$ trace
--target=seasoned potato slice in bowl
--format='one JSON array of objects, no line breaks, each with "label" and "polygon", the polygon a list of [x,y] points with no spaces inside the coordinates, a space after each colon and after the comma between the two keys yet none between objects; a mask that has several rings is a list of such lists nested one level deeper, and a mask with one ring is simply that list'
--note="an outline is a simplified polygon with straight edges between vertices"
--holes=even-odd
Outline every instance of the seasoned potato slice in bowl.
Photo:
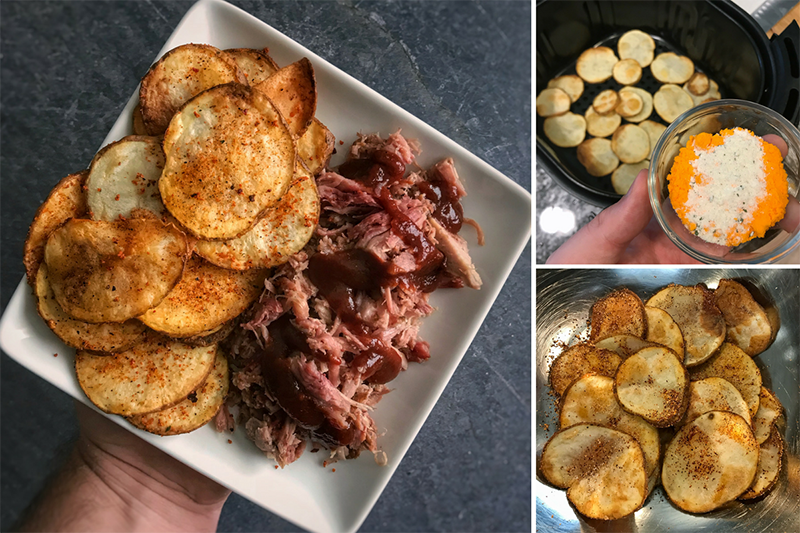
[{"label": "seasoned potato slice in bowl", "polygon": [[741,500],[748,500],[758,498],[764,495],[773,489],[777,482],[780,475],[782,464],[782,458],[784,450],[784,441],[780,433],[776,427],[772,426],[771,430],[768,437],[764,442],[760,444],[760,449],[757,474],[752,484],[738,499]]},{"label": "seasoned potato slice in bowl", "polygon": [[684,344],[683,335],[678,325],[666,311],[655,307],[645,306],[645,310],[647,319],[647,331],[646,340],[658,344],[668,347],[672,350],[683,360],[684,356]]},{"label": "seasoned potato slice in bowl", "polygon": [[613,377],[622,359],[615,353],[611,351],[597,348],[589,344],[584,343],[571,346],[555,359],[551,366],[549,375],[551,387],[560,397],[570,384],[587,373],[594,372],[604,376]]},{"label": "seasoned potato slice in bowl", "polygon": [[764,351],[769,345],[773,338],[770,321],[765,311],[755,300],[749,291],[742,285],[734,280],[722,279],[714,293],[716,303],[723,315],[726,325],[726,341],[736,345],[750,356],[755,356]]},{"label": "seasoned potato slice in bowl", "polygon": [[623,360],[626,359],[643,348],[655,346],[658,344],[630,335],[622,334],[609,337],[595,343],[596,347],[613,351],[620,356]]},{"label": "seasoned potato slice in bowl", "polygon": [[691,382],[689,388],[689,399],[688,408],[681,424],[689,423],[708,411],[730,411],[742,417],[748,424],[752,425],[748,406],[741,394],[729,381],[718,377],[712,377],[701,380]]},{"label": "seasoned potato slice in bowl", "polygon": [[751,418],[756,416],[760,401],[759,397],[762,386],[762,377],[760,371],[752,359],[736,346],[725,342],[720,349],[706,362],[699,366],[690,369],[692,382],[711,377],[720,377],[730,382],[741,394],[748,406]]},{"label": "seasoned potato slice in bowl", "polygon": [[614,291],[597,301],[592,307],[590,313],[591,329],[590,342],[595,343],[603,339],[616,335],[626,334],[641,338],[645,337],[647,324],[644,306],[639,296],[628,289],[624,288]]},{"label": "seasoned potato slice in bowl", "polygon": [[785,424],[785,412],[783,406],[773,392],[762,386],[759,395],[759,406],[752,422],[755,437],[759,444],[763,444],[768,439],[773,426],[783,427]]}]

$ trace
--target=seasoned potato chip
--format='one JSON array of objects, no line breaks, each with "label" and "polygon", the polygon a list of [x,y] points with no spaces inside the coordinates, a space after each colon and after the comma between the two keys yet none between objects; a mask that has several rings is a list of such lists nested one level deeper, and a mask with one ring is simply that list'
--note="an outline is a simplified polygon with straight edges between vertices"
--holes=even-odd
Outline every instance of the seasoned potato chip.
[{"label": "seasoned potato chip", "polygon": [[628,93],[629,92],[637,94],[642,99],[643,105],[642,110],[635,115],[625,118],[628,122],[639,123],[647,119],[651,116],[653,109],[653,98],[650,93],[637,87],[626,86],[620,89],[620,94]]},{"label": "seasoned potato chip", "polygon": [[278,201],[291,184],[296,158],[294,140],[280,115],[264,93],[240,84],[227,84],[208,90],[189,101],[173,119],[164,137],[166,164],[159,183],[162,200],[171,214],[196,237],[202,239],[230,239],[241,235],[251,228],[267,209]]},{"label": "seasoned potato chip", "polygon": [[608,89],[601,92],[595,97],[591,106],[597,114],[604,115],[613,112],[619,101],[618,93],[612,89]]},{"label": "seasoned potato chip", "polygon": [[592,106],[589,106],[585,114],[586,126],[587,132],[594,137],[607,137],[613,134],[620,125],[622,119],[616,112],[612,112],[605,115],[598,114]]},{"label": "seasoned potato chip", "polygon": [[680,328],[670,315],[665,311],[655,307],[645,306],[645,310],[647,321],[647,331],[646,340],[668,347],[676,353],[683,362],[684,354],[684,342],[682,333]]},{"label": "seasoned potato chip", "polygon": [[640,350],[647,347],[657,346],[656,344],[632,335],[622,334],[609,337],[595,343],[595,347],[610,350],[617,354],[624,360]]},{"label": "seasoned potato chip", "polygon": [[626,287],[611,292],[594,303],[590,311],[590,321],[591,325],[590,342],[595,343],[603,339],[617,335],[626,334],[641,338],[645,337],[647,324],[644,306],[640,298]]},{"label": "seasoned potato chip", "polygon": [[228,392],[230,379],[227,360],[222,351],[218,350],[212,371],[200,388],[189,394],[187,398],[174,405],[165,409],[145,414],[128,417],[128,421],[138,428],[159,435],[175,435],[191,432],[212,420],[224,402]]},{"label": "seasoned potato chip", "polygon": [[241,322],[240,317],[236,317],[221,325],[210,330],[191,337],[184,337],[176,339],[185,344],[193,346],[211,346],[209,345],[220,343],[230,335]]},{"label": "seasoned potato chip", "polygon": [[693,95],[697,96],[702,95],[708,92],[710,87],[709,78],[704,74],[696,71],[693,76],[689,80],[683,88]]},{"label": "seasoned potato chip", "polygon": [[615,64],[612,70],[612,74],[615,80],[618,83],[622,85],[633,85],[639,82],[642,76],[642,68],[637,60],[632,58],[622,59]]},{"label": "seasoned potato chip", "polygon": [[583,343],[574,345],[568,348],[553,361],[549,374],[550,383],[552,390],[561,396],[572,382],[586,374],[591,372],[610,377],[614,376],[621,360],[617,354],[608,350],[600,349],[590,344]]},{"label": "seasoned potato chip", "polygon": [[306,57],[281,69],[260,84],[253,87],[267,95],[286,121],[292,134],[296,137],[301,137],[311,123],[315,113],[317,97],[316,82],[312,65]]},{"label": "seasoned potato chip", "polygon": [[633,124],[627,124],[617,129],[612,137],[611,144],[612,149],[623,163],[631,164],[638,163],[646,159],[650,152],[649,138],[646,132],[638,126]]},{"label": "seasoned potato chip", "polygon": [[39,208],[30,226],[24,246],[23,262],[25,267],[28,283],[34,288],[39,267],[44,259],[45,247],[49,235],[71,218],[78,218],[86,215],[87,211],[86,197],[83,189],[88,171],[72,174],[62,179],[51,191],[48,196]]},{"label": "seasoned potato chip", "polygon": [[37,275],[35,288],[38,312],[50,329],[66,344],[75,348],[95,352],[112,353],[126,350],[139,343],[144,341],[147,328],[139,322],[133,319],[120,323],[100,323],[96,324],[79,321],[72,318],[61,309],[49,284],[46,265],[42,264]]},{"label": "seasoned potato chip", "polygon": [[567,497],[580,513],[591,518],[606,520],[618,519],[631,514],[643,504],[647,494],[647,477],[642,449],[634,438],[617,430],[589,424],[581,424],[557,432],[544,447],[541,462],[541,470],[545,478],[558,487],[567,488]]},{"label": "seasoned potato chip", "polygon": [[335,137],[327,127],[318,120],[315,117],[306,131],[297,141],[297,148],[298,156],[314,176],[318,175],[325,167],[328,163],[335,147]]},{"label": "seasoned potato chip", "polygon": [[198,241],[196,245],[197,253],[215,265],[228,269],[243,270],[253,268],[266,268],[285,263],[291,256],[301,250],[311,238],[319,220],[320,202],[314,178],[298,164],[294,182],[289,190],[252,229],[240,237],[225,241]]},{"label": "seasoned potato chip", "polygon": [[716,303],[723,315],[726,325],[726,341],[736,345],[750,356],[755,356],[767,349],[772,339],[772,329],[766,313],[744,286],[734,280],[722,279],[714,292]]},{"label": "seasoned potato chip", "polygon": [[782,457],[784,449],[784,443],[780,433],[775,427],[772,427],[768,439],[760,444],[760,449],[757,474],[752,484],[738,499],[743,500],[754,499],[764,495],[774,488],[780,474],[782,463]]},{"label": "seasoned potato chip", "polygon": [[683,86],[684,89],[692,100],[694,106],[698,105],[705,102],[713,100],[717,100],[721,98],[718,85],[715,81],[709,80],[707,92],[697,95],[693,93],[689,90],[689,85],[688,83]]},{"label": "seasoned potato chip", "polygon": [[747,404],[742,397],[740,392],[727,380],[717,377],[711,377],[706,379],[691,382],[689,389],[689,402],[687,411],[681,424],[690,423],[701,415],[711,411],[729,411],[742,417],[751,426],[751,418]]},{"label": "seasoned potato chip", "polygon": [[187,252],[187,243],[184,235],[172,226],[157,220],[131,220],[112,222],[73,219],[51,234],[47,242],[45,256],[50,284],[61,308],[69,315],[79,320],[93,323],[108,322],[124,322],[159,304],[181,277]]},{"label": "seasoned potato chip", "polygon": [[759,396],[762,388],[762,377],[760,371],[751,357],[735,346],[729,343],[724,343],[718,351],[707,361],[701,365],[691,368],[690,373],[693,382],[711,377],[720,377],[728,381],[738,389],[748,406],[751,418],[755,417],[759,407],[760,400]]},{"label": "seasoned potato chip", "polygon": [[691,59],[685,56],[680,56],[672,52],[668,52],[657,55],[650,66],[653,76],[660,82],[666,84],[681,84],[686,82],[691,78],[694,73],[694,64]]},{"label": "seasoned potato chip", "polygon": [[692,99],[687,92],[676,85],[669,84],[665,84],[656,93],[653,98],[653,105],[658,115],[666,122],[671,123],[682,114],[690,109],[694,106]]},{"label": "seasoned potato chip", "polygon": [[639,125],[648,135],[650,142],[650,153],[647,158],[651,160],[653,151],[658,140],[667,128],[662,124],[649,120],[645,120],[639,123]]},{"label": "seasoned potato chip", "polygon": [[611,143],[608,139],[596,138],[590,138],[580,144],[577,150],[577,156],[578,160],[586,169],[589,174],[599,177],[607,175],[615,169],[619,164],[619,160],[611,148]]},{"label": "seasoned potato chip", "polygon": [[261,50],[245,48],[238,48],[236,49],[226,49],[225,53],[232,57],[241,71],[242,71],[250,85],[254,86],[264,81],[280,69],[271,58]]},{"label": "seasoned potato chip", "polygon": [[567,112],[563,114],[545,119],[543,126],[545,134],[550,141],[557,146],[562,147],[573,147],[577,146],[584,140],[586,131],[586,122],[583,116]]},{"label": "seasoned potato chip", "polygon": [[576,102],[582,94],[584,89],[584,82],[579,76],[573,75],[563,75],[565,76],[560,76],[549,81],[547,87],[550,88],[558,88],[567,93],[572,103]]},{"label": "seasoned potato chip", "polygon": [[558,88],[549,88],[544,90],[536,97],[536,106],[537,114],[543,117],[548,117],[562,114],[569,111],[571,103],[569,95],[564,91]]},{"label": "seasoned potato chip", "polygon": [[619,102],[614,110],[621,116],[627,118],[638,115],[644,108],[644,104],[642,98],[636,92],[621,92],[619,95]]},{"label": "seasoned potato chip", "polygon": [[655,41],[649,35],[639,30],[631,30],[620,36],[617,47],[619,56],[622,60],[630,58],[635,59],[642,68],[646,67],[652,63],[654,57]]},{"label": "seasoned potato chip", "polygon": [[242,71],[238,68],[234,59],[224,52],[212,46],[203,44],[186,44],[172,49],[153,65],[142,80],[139,94],[143,123],[149,135],[162,135],[176,112],[190,99],[211,87],[232,82],[247,83],[247,79]]},{"label": "seasoned potato chip", "polygon": [[134,136],[125,137],[102,148],[95,156],[89,168],[89,174],[86,181],[88,209],[93,220],[113,221],[122,218],[130,218],[133,209],[142,209],[150,211],[160,217],[166,212],[158,190],[158,182],[165,164],[165,157],[158,137]]},{"label": "seasoned potato chip", "polygon": [[612,185],[616,193],[623,195],[627,193],[634,181],[640,171],[649,168],[650,160],[644,160],[640,162],[632,164],[621,164],[612,174]]},{"label": "seasoned potato chip", "polygon": [[754,434],[759,444],[763,444],[769,437],[772,426],[782,425],[784,414],[784,409],[782,405],[775,395],[768,389],[762,386],[759,393],[759,403],[758,408],[752,423]]},{"label": "seasoned potato chip", "polygon": [[136,106],[134,107],[132,119],[132,126],[134,135],[148,136],[148,134],[144,124],[141,112],[141,105],[137,102]]},{"label": "seasoned potato chip", "polygon": [[579,57],[576,64],[576,70],[578,75],[584,80],[589,83],[601,83],[611,78],[614,65],[619,61],[613,50],[607,47],[600,46],[586,50]]},{"label": "seasoned potato chip", "polygon": [[94,355],[82,350],[77,351],[75,363],[79,384],[90,400],[104,412],[129,416],[157,411],[173,405],[184,399],[201,385],[212,370],[218,349],[216,345],[208,347],[193,347],[163,338],[155,338],[123,352],[104,356]]},{"label": "seasoned potato chip", "polygon": [[713,510],[738,497],[750,486],[756,476],[759,454],[758,445],[747,422],[736,414],[724,411],[712,411],[702,415],[680,429],[667,448],[662,466],[662,484],[670,500],[681,509],[694,513],[703,513]]}]

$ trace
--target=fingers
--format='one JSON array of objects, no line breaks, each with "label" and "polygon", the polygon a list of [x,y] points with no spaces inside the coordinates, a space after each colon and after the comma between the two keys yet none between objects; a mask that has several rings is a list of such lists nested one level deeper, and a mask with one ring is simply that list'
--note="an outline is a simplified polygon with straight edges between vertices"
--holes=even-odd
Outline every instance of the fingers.
[{"label": "fingers", "polygon": [[779,227],[785,231],[791,233],[795,231],[800,225],[800,204],[796,198],[790,196],[786,209],[786,213],[783,219],[778,224]]},{"label": "fingers", "polygon": [[781,153],[784,158],[788,155],[788,146],[785,140],[777,135],[771,134],[767,134],[762,137],[766,142],[774,145],[779,149]]}]

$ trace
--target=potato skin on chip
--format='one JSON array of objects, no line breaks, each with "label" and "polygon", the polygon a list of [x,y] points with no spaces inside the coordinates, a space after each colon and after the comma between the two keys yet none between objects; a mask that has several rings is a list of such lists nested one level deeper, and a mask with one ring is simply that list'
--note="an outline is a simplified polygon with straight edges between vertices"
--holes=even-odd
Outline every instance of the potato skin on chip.
[{"label": "potato skin on chip", "polygon": [[245,48],[237,48],[235,49],[226,49],[225,53],[233,58],[239,68],[245,76],[250,85],[254,86],[264,81],[280,69],[271,58],[261,50]]},{"label": "potato skin on chip", "polygon": [[591,332],[590,337],[590,342],[595,343],[606,338],[617,335],[626,334],[641,338],[645,337],[647,330],[647,322],[643,303],[639,296],[627,288],[623,288],[613,291],[594,303],[590,311]]},{"label": "potato skin on chip", "polygon": [[147,128],[145,128],[141,112],[141,107],[140,103],[137,103],[133,110],[132,117],[132,127],[134,135],[148,136]]},{"label": "potato skin on chip", "polygon": [[552,362],[549,373],[550,386],[555,393],[561,396],[571,383],[586,374],[591,372],[610,377],[614,376],[622,358],[612,351],[597,348],[591,344],[581,343],[569,347]]},{"label": "potato skin on chip", "polygon": [[45,260],[52,289],[61,308],[69,315],[79,320],[95,323],[106,322],[124,322],[159,304],[180,278],[188,250],[185,235],[174,227],[157,220],[130,220],[111,222],[73,219],[51,234],[45,250]]},{"label": "potato skin on chip", "polygon": [[294,136],[300,137],[310,125],[316,111],[317,96],[315,75],[310,61],[306,57],[279,70],[260,84],[254,85],[255,89],[262,92],[268,96],[286,121],[290,130]]}]

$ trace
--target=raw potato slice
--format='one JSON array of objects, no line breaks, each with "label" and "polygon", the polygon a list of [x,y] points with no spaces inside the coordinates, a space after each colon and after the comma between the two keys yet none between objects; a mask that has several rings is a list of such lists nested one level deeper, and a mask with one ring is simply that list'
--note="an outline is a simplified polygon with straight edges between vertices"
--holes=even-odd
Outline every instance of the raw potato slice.
[{"label": "raw potato slice", "polygon": [[597,114],[604,115],[613,112],[619,102],[619,97],[617,92],[611,89],[600,92],[593,100],[592,107]]},{"label": "raw potato slice", "polygon": [[611,138],[612,149],[623,163],[631,164],[638,163],[646,159],[650,152],[649,138],[646,132],[638,126],[633,124],[626,124],[618,129]]},{"label": "raw potato slice", "polygon": [[549,81],[547,87],[550,88],[558,88],[567,93],[572,103],[576,102],[582,94],[584,89],[584,82],[579,76],[573,75],[563,75],[565,76],[560,76]]},{"label": "raw potato slice", "polygon": [[107,353],[117,352],[126,350],[139,343],[144,341],[147,328],[139,322],[133,319],[120,323],[105,323],[95,324],[79,321],[72,318],[63,311],[57,301],[48,281],[46,265],[41,265],[36,280],[37,311],[51,330],[67,345],[79,349]]},{"label": "raw potato slice", "polygon": [[256,300],[263,290],[266,270],[232,271],[216,266],[196,256],[192,256],[187,263],[180,281],[157,307],[150,309],[138,318],[145,324],[155,330],[176,338],[196,336],[213,329],[234,318],[240,314]]},{"label": "raw potato slice", "polygon": [[200,388],[189,394],[187,398],[173,406],[156,412],[128,417],[128,421],[138,428],[159,435],[175,435],[191,432],[206,424],[212,420],[224,402],[228,392],[230,379],[227,360],[222,351],[218,350],[212,371]]},{"label": "raw potato slice", "polygon": [[583,423],[557,432],[544,447],[541,462],[541,470],[546,479],[560,488],[568,488],[567,497],[580,513],[591,518],[606,520],[619,519],[632,513],[642,505],[647,495],[647,479],[643,454],[639,445],[634,438],[617,430]]},{"label": "raw potato slice", "polygon": [[157,411],[178,403],[201,385],[212,370],[218,349],[216,345],[208,347],[192,347],[175,341],[159,338],[138,345],[124,352],[103,356],[94,355],[82,350],[77,351],[75,363],[79,384],[90,400],[104,412],[128,416]]},{"label": "raw potato slice", "polygon": [[640,162],[632,164],[621,164],[612,174],[612,178],[611,179],[613,188],[618,194],[622,195],[626,194],[632,185],[640,171],[649,168],[650,160],[644,160]]},{"label": "raw potato slice", "polygon": [[762,387],[762,377],[760,371],[751,357],[735,346],[729,343],[724,343],[714,356],[701,365],[690,369],[691,379],[695,381],[712,377],[720,377],[728,381],[738,389],[747,404],[751,417],[755,417],[758,410],[760,401],[759,397]]},{"label": "raw potato slice", "polygon": [[643,129],[645,130],[650,141],[650,154],[648,155],[648,159],[652,159],[652,154],[656,144],[667,128],[662,124],[649,120],[645,120],[638,124]]},{"label": "raw potato slice", "polygon": [[655,307],[645,306],[645,310],[647,319],[647,331],[646,340],[668,347],[676,353],[683,362],[684,354],[684,341],[680,328],[666,311]]},{"label": "raw potato slice", "polygon": [[642,68],[636,59],[629,58],[627,59],[622,59],[613,66],[612,74],[616,82],[622,85],[633,85],[639,82],[642,76]]},{"label": "raw potato slice", "polygon": [[754,499],[764,495],[773,489],[777,481],[781,471],[784,443],[780,433],[775,427],[772,427],[769,438],[760,445],[760,450],[757,473],[753,484],[737,499],[742,500]]},{"label": "raw potato slice", "polygon": [[637,93],[631,92],[622,92],[618,94],[620,100],[615,109],[616,112],[621,116],[627,118],[635,116],[640,113],[644,108],[644,104],[642,98]]},{"label": "raw potato slice", "polygon": [[576,64],[576,70],[578,75],[584,80],[589,83],[601,83],[611,78],[614,65],[619,61],[613,50],[607,47],[602,46],[589,49],[583,52],[579,57]]},{"label": "raw potato slice", "polygon": [[620,93],[632,92],[638,95],[642,99],[643,105],[642,111],[632,117],[625,117],[627,121],[634,123],[639,123],[647,119],[651,116],[653,109],[653,98],[650,93],[637,87],[628,87],[630,86],[620,89]]},{"label": "raw potato slice", "polygon": [[266,268],[283,264],[294,254],[301,250],[312,236],[319,220],[320,202],[314,178],[298,164],[295,182],[283,197],[250,231],[235,239],[224,241],[198,241],[196,245],[197,253],[214,264],[227,269],[242,270],[254,268]]},{"label": "raw potato slice", "polygon": [[586,131],[586,122],[583,116],[567,112],[561,115],[547,118],[544,122],[543,127],[545,134],[550,141],[557,146],[564,148],[577,146],[584,140]]},{"label": "raw potato slice", "polygon": [[608,350],[599,349],[589,344],[577,344],[568,348],[554,360],[550,368],[549,377],[552,390],[561,396],[572,382],[586,374],[591,372],[610,377],[614,376],[618,367],[622,360],[617,354]]},{"label": "raw potato slice", "polygon": [[614,378],[593,374],[589,374],[575,381],[566,391],[562,398],[559,419],[560,428],[566,428],[578,424],[594,424],[612,428],[634,437],[642,448],[648,478],[658,474],[660,454],[660,441],[657,429],[640,417],[629,413],[622,409],[613,392]]},{"label": "raw potato slice", "polygon": [[585,141],[578,146],[577,153],[578,160],[586,169],[589,174],[599,177],[604,176],[612,172],[619,164],[619,160],[611,148],[611,143],[608,139],[592,138]]},{"label": "raw potato slice", "polygon": [[643,348],[656,346],[656,344],[631,335],[624,334],[609,337],[595,343],[595,347],[610,350],[618,354],[623,360],[626,359]]},{"label": "raw potato slice", "polygon": [[202,92],[216,86],[232,82],[247,83],[247,79],[242,71],[238,68],[234,59],[224,52],[212,46],[203,44],[186,44],[172,49],[153,65],[142,80],[139,94],[143,123],[149,135],[162,135],[176,112],[190,99]]},{"label": "raw potato slice", "polygon": [[775,395],[768,389],[762,386],[759,395],[759,405],[756,413],[753,419],[753,429],[756,439],[759,444],[763,444],[769,437],[772,426],[782,425],[784,414],[784,409],[782,405]]},{"label": "raw potato slice", "polygon": [[134,135],[147,136],[148,134],[144,124],[141,112],[141,106],[138,102],[133,110],[132,123],[132,127]]},{"label": "raw potato slice", "polygon": [[244,48],[224,50],[228,55],[233,58],[239,68],[244,74],[249,84],[254,86],[266,80],[273,74],[280,69],[269,56],[260,50]]},{"label": "raw potato slice", "polygon": [[696,72],[689,80],[684,87],[691,95],[697,96],[706,94],[710,88],[709,79],[704,73]]},{"label": "raw potato slice", "polygon": [[689,85],[688,83],[683,86],[684,89],[693,101],[695,106],[708,101],[717,100],[721,98],[718,85],[714,80],[709,80],[709,86],[707,92],[699,95],[692,93],[689,89]]},{"label": "raw potato slice", "polygon": [[642,68],[646,67],[652,63],[654,57],[655,41],[649,35],[639,30],[630,30],[620,37],[617,48],[620,59],[626,59],[631,58],[636,60]]},{"label": "raw potato slice", "polygon": [[185,236],[173,226],[157,220],[130,220],[113,222],[73,219],[51,234],[44,252],[51,287],[61,308],[69,315],[79,320],[93,323],[108,322],[124,322],[159,304],[180,279],[188,251]]},{"label": "raw potato slice", "polygon": [[290,186],[294,172],[296,155],[294,140],[281,116],[265,94],[241,84],[227,84],[208,90],[189,101],[173,119],[164,137],[166,164],[159,183],[162,200],[172,215],[198,239],[230,239],[241,235],[251,228],[269,207],[275,204]]},{"label": "raw potato slice", "polygon": [[571,100],[566,92],[558,88],[549,88],[542,91],[536,98],[536,109],[538,114],[543,117],[548,117],[562,114],[570,110]]},{"label": "raw potato slice", "polygon": [[676,85],[666,84],[661,87],[656,93],[653,98],[653,105],[658,115],[666,122],[671,123],[682,114],[692,108],[694,104],[688,93]]},{"label": "raw potato slice", "polygon": [[695,70],[692,60],[685,56],[680,56],[671,52],[667,52],[657,55],[650,66],[653,76],[660,82],[666,84],[682,84],[688,81],[693,75]]},{"label": "raw potato slice", "polygon": [[661,290],[647,301],[645,305],[662,309],[668,313],[680,328],[684,339],[684,362],[687,367],[695,366],[710,358],[723,343],[725,336],[725,325],[722,314],[716,306],[712,292],[702,285],[690,286],[670,285]]},{"label": "raw potato slice", "polygon": [[89,168],[89,174],[86,181],[88,209],[93,220],[113,221],[122,218],[130,218],[134,209],[145,209],[160,217],[166,212],[158,190],[158,182],[165,164],[165,157],[158,137],[134,136],[126,137],[103,148],[95,156]]},{"label": "raw potato slice", "polygon": [[335,137],[327,127],[318,120],[315,117],[306,131],[297,141],[297,148],[298,156],[314,176],[318,175],[325,167],[328,163],[335,147]]},{"label": "raw potato slice", "polygon": [[641,338],[645,336],[647,329],[646,317],[642,301],[636,294],[625,287],[612,292],[595,302],[590,311],[591,332],[590,337],[590,342],[594,343],[612,336],[625,334]]},{"label": "raw potato slice", "polygon": [[726,325],[726,341],[736,345],[749,355],[754,356],[760,354],[768,347],[772,340],[772,329],[766,313],[744,286],[734,280],[722,279],[714,292],[716,303],[723,315]]},{"label": "raw potato slice", "polygon": [[722,378],[712,377],[690,383],[689,394],[689,405],[681,424],[690,423],[700,416],[710,411],[729,411],[742,417],[748,424],[752,425],[748,406],[737,389],[728,381]]},{"label": "raw potato slice", "polygon": [[38,210],[29,229],[25,243],[23,261],[26,271],[27,279],[31,287],[35,287],[37,274],[41,263],[44,259],[45,247],[49,235],[71,218],[78,218],[87,214],[86,198],[83,189],[88,172],[84,171],[64,177],[51,191]]},{"label": "raw potato slice", "polygon": [[292,134],[296,137],[301,137],[310,125],[316,111],[317,97],[315,75],[310,61],[306,57],[281,69],[260,84],[253,87],[267,95],[286,121]]},{"label": "raw potato slice", "polygon": [[641,350],[621,363],[616,372],[614,391],[619,402],[626,411],[638,415],[656,427],[672,426],[684,416],[688,403],[689,375],[679,357],[673,351],[663,347],[649,347]]},{"label": "raw potato slice", "polygon": [[620,125],[622,119],[617,113],[613,112],[604,115],[598,114],[592,106],[589,106],[585,114],[586,126],[587,132],[591,135],[598,138],[607,137],[613,134]]},{"label": "raw potato slice", "polygon": [[703,513],[713,510],[738,497],[751,485],[757,472],[759,449],[748,423],[736,414],[724,411],[711,411],[699,417],[679,430],[665,451],[662,472],[662,484],[670,500],[681,509],[693,513]]}]

